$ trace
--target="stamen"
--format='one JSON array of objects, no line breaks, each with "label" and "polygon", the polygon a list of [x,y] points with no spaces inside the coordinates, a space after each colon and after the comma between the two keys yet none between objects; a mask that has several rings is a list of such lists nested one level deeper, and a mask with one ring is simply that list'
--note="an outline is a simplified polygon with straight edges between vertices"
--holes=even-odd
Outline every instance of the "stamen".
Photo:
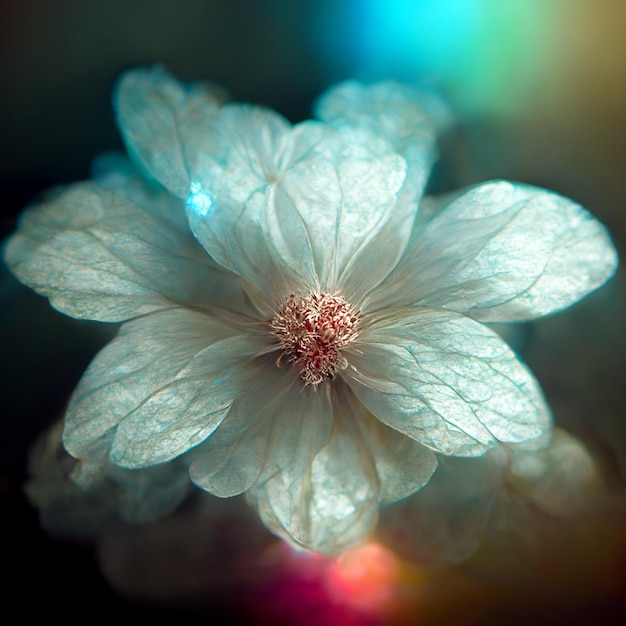
[{"label": "stamen", "polygon": [[278,339],[283,352],[276,362],[278,366],[284,357],[297,369],[305,385],[317,385],[329,378],[334,378],[338,371],[347,367],[348,363],[341,353],[341,349],[345,348],[357,337],[359,315],[340,294],[310,293],[305,295],[290,295],[278,309],[270,324],[271,331]]}]

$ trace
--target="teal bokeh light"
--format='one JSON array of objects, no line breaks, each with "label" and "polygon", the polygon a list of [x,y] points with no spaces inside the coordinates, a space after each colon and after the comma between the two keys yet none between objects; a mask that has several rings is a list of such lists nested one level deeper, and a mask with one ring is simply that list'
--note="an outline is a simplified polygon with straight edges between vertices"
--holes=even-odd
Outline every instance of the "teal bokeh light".
[{"label": "teal bokeh light", "polygon": [[321,53],[329,66],[364,80],[391,78],[443,91],[459,111],[471,114],[479,111],[507,115],[526,105],[549,81],[554,69],[553,33],[555,4],[539,0],[384,0],[346,0],[331,8],[327,5],[321,20],[318,39]]},{"label": "teal bokeh light", "polygon": [[363,29],[360,35],[363,39],[362,47],[364,54],[362,61],[365,66],[371,68],[395,67],[397,71],[410,73],[423,72],[426,76],[443,68],[451,69],[458,65],[462,53],[474,36],[482,11],[483,0],[459,0],[451,1],[431,0],[391,0],[383,2],[379,0],[353,0],[353,11],[362,11],[363,15],[360,21]]}]

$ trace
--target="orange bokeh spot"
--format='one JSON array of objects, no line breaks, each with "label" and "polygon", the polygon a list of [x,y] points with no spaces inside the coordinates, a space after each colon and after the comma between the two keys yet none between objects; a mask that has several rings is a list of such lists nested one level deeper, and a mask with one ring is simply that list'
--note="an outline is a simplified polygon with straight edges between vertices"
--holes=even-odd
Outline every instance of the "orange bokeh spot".
[{"label": "orange bokeh spot", "polygon": [[378,612],[383,611],[389,606],[394,594],[394,589],[399,577],[400,569],[399,563],[393,553],[376,543],[369,543],[344,552],[328,569],[325,581],[328,593],[334,600],[348,605],[354,609],[367,612]]}]

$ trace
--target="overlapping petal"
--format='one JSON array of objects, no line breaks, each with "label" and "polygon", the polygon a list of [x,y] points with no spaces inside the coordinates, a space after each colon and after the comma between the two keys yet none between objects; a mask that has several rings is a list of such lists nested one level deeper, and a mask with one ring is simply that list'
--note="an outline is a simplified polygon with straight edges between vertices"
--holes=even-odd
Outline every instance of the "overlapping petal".
[{"label": "overlapping petal", "polygon": [[277,286],[266,284],[269,272],[290,287],[282,289],[288,295],[299,281],[309,286],[334,289],[349,263],[364,251],[383,225],[391,219],[397,195],[404,181],[404,160],[399,155],[391,153],[376,155],[362,149],[355,155],[345,137],[319,124],[308,122],[292,128],[280,117],[263,109],[231,105],[223,108],[209,133],[215,142],[194,174],[191,193],[187,201],[190,223],[196,235],[212,257],[254,284],[276,290]]},{"label": "overlapping petal", "polygon": [[[343,138],[334,136],[320,138],[317,150],[324,155],[298,162],[277,185],[274,210],[276,227],[294,211],[303,224],[311,247],[318,284],[324,289],[333,290],[339,286],[350,298],[352,286],[345,276],[355,258],[360,257],[394,214],[397,196],[405,180],[405,162],[399,155],[391,153],[382,155],[368,154],[352,154],[352,148]],[[270,225],[270,237],[274,240],[276,230]]]},{"label": "overlapping petal", "polygon": [[335,411],[345,416],[350,416],[353,438],[358,441],[363,456],[370,457],[376,471],[379,501],[384,504],[400,500],[421,489],[430,479],[437,466],[437,457],[431,450],[409,437],[387,426],[375,417],[356,399],[351,391],[341,388],[335,395]]},{"label": "overlapping petal", "polygon": [[423,110],[421,94],[410,87],[389,81],[381,82],[367,86],[355,81],[347,81],[327,91],[316,104],[315,110],[317,117],[352,138],[362,137],[361,142],[371,140],[371,135],[390,143],[392,149],[402,155],[408,163],[407,185],[412,189],[411,200],[415,201],[422,192],[436,155],[436,129],[431,119]]},{"label": "overlapping petal", "polygon": [[414,308],[375,323],[364,331],[357,350],[349,350],[351,369],[345,376],[352,389],[367,408],[384,423],[440,453],[458,456],[476,456],[493,446],[496,440],[510,443],[523,442],[540,437],[551,428],[550,413],[535,379],[496,333],[469,318],[442,310]]},{"label": "overlapping petal", "polygon": [[332,407],[325,407],[332,415],[332,434],[325,446],[303,464],[294,460],[284,465],[264,484],[259,481],[249,494],[269,528],[292,543],[321,552],[338,552],[363,539],[373,528],[376,522],[379,504],[398,500],[418,490],[428,482],[437,465],[436,456],[429,449],[377,421],[341,382],[339,388],[332,391]]},{"label": "overlapping petal", "polygon": [[[392,211],[381,216],[378,232],[363,242],[358,254],[354,254],[342,278],[341,287],[353,301],[367,293],[381,281],[397,263],[407,244],[418,205],[437,154],[435,144],[437,129],[422,107],[422,95],[410,87],[389,81],[366,86],[354,81],[347,81],[326,92],[316,105],[316,115],[346,137],[356,152],[367,146],[370,153],[387,151],[401,156],[406,164],[406,176],[397,189]],[[361,196],[360,200],[366,207],[369,203],[367,197]]]},{"label": "overlapping petal", "polygon": [[332,427],[332,416],[327,395],[320,393],[304,393],[298,377],[292,369],[285,371],[273,367],[254,389],[236,400],[223,422],[213,435],[193,452],[190,473],[192,480],[203,489],[222,497],[234,496],[246,491],[256,484],[262,484],[283,469],[297,475],[306,472],[318,452],[328,441]]},{"label": "overlapping petal", "polygon": [[569,306],[606,282],[616,270],[617,256],[605,228],[579,205],[556,194],[524,185],[498,181],[479,185],[457,196],[422,229],[396,269],[371,299],[368,305],[374,308],[390,303],[449,308],[483,321],[517,321],[535,318]]},{"label": "overlapping petal", "polygon": [[456,563],[468,557],[476,549],[487,532],[494,514],[495,504],[509,466],[509,456],[503,447],[495,447],[477,459],[441,457],[437,471],[427,485],[421,490],[403,501],[382,509],[377,538],[406,559],[424,564]]},{"label": "overlapping petal", "polygon": [[172,223],[175,229],[182,232],[189,230],[183,201],[170,193],[157,181],[145,177],[129,157],[121,153],[109,152],[98,156],[92,163],[92,180],[121,196],[152,215],[156,215]]},{"label": "overlapping petal", "polygon": [[293,543],[323,553],[336,553],[361,541],[374,529],[378,516],[378,486],[375,468],[369,456],[361,453],[359,439],[353,436],[354,425],[346,424],[346,416],[336,416],[334,429],[330,441],[317,455],[308,469],[303,473],[294,472],[288,467],[283,469],[259,488],[252,489],[249,493],[250,499],[255,503],[264,522],[272,531]]},{"label": "overlapping petal", "polygon": [[234,400],[253,384],[258,371],[252,360],[259,347],[254,340],[235,335],[231,329],[205,314],[182,309],[174,309],[151,315],[124,325],[117,338],[102,350],[92,362],[71,399],[66,416],[63,440],[67,451],[76,457],[102,463],[109,458],[118,465],[129,468],[140,468],[164,462],[177,456],[203,441],[221,422]]},{"label": "overlapping petal", "polygon": [[41,205],[33,207],[23,214],[17,231],[9,241],[5,253],[6,262],[19,280],[48,297],[55,308],[71,316],[109,322],[121,321],[178,304],[203,305],[242,306],[241,290],[227,273],[213,264],[185,227],[177,227],[174,222],[135,206],[119,195],[94,183],[86,182],[77,184],[59,192]]},{"label": "overlapping petal", "polygon": [[113,102],[118,116],[118,123],[129,152],[148,174],[157,180],[177,196],[185,198],[189,192],[190,184],[188,162],[193,161],[202,147],[203,134],[197,131],[218,113],[220,105],[227,97],[224,91],[209,83],[195,83],[185,87],[159,65],[149,69],[138,69],[125,72],[117,86]]}]

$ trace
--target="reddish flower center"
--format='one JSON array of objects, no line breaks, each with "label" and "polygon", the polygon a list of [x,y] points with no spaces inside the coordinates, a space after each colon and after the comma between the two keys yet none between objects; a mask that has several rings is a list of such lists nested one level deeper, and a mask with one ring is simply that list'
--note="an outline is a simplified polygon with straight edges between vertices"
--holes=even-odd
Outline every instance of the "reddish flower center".
[{"label": "reddish flower center", "polygon": [[296,368],[305,384],[316,386],[328,378],[333,378],[338,370],[345,369],[348,363],[340,351],[357,338],[359,316],[340,294],[312,293],[304,295],[290,295],[278,309],[275,316],[270,323],[272,333],[278,338],[282,352],[277,364],[284,358]]}]

